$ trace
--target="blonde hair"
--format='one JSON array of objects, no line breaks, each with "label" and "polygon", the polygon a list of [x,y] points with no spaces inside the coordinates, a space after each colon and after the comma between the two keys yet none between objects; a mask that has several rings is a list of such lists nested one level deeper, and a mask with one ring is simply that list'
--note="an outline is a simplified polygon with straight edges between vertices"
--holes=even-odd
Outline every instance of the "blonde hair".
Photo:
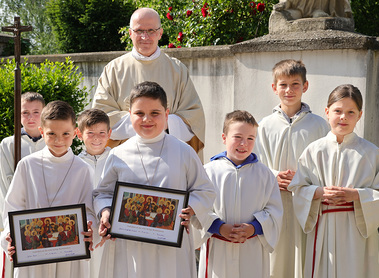
[{"label": "blonde hair", "polygon": [[286,59],[288,60],[283,60],[279,62],[273,67],[272,71],[273,79],[273,83],[276,84],[278,80],[279,77],[284,76],[289,76],[300,75],[301,78],[304,84],[307,81],[306,76],[306,70],[305,66],[303,62],[299,60],[298,61],[293,59]]},{"label": "blonde hair", "polygon": [[227,134],[229,129],[230,125],[235,122],[243,122],[249,124],[253,125],[251,126],[257,126],[258,128],[258,124],[255,119],[249,112],[242,110],[236,110],[227,114],[226,115],[224,122],[223,131],[224,134]]}]

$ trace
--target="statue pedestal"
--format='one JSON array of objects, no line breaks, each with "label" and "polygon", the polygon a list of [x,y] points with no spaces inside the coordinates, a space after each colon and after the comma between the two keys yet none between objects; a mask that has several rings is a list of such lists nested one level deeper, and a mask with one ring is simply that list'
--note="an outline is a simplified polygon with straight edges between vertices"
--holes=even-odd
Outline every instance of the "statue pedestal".
[{"label": "statue pedestal", "polygon": [[309,18],[304,18],[293,20],[288,12],[284,11],[279,12],[274,10],[271,15],[269,21],[269,33],[272,34],[295,32],[317,31],[324,30],[334,30],[347,31],[354,32],[354,22],[353,18],[331,17]]}]

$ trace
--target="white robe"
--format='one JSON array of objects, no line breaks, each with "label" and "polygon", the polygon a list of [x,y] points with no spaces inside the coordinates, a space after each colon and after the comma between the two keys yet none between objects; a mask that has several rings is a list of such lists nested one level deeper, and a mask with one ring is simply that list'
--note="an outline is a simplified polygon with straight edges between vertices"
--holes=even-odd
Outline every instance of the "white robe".
[{"label": "white robe", "polygon": [[92,167],[90,167],[93,179],[93,189],[97,188],[98,184],[101,179],[101,177],[105,164],[107,158],[111,149],[110,147],[106,147],[103,153],[99,155],[91,155],[86,152],[87,151],[83,151],[77,156],[79,157],[84,161],[90,165]]},{"label": "white robe", "polygon": [[[176,58],[169,57],[167,54],[161,53],[159,57],[150,61],[135,60],[131,52],[113,60],[106,65],[99,79],[95,95],[93,101],[93,107],[101,109],[108,114],[112,127],[128,114],[129,108],[129,96],[131,91],[134,86],[144,81],[153,81],[158,83],[165,91],[167,95],[169,112],[178,116],[189,126],[191,130],[196,136],[198,142],[198,149],[202,149],[205,139],[205,118],[203,108],[200,99],[190,78],[188,70],[186,66]],[[111,139],[126,139],[130,137],[120,138],[116,138],[117,130],[112,133]],[[126,129],[133,133],[133,129],[130,125]]]},{"label": "white robe", "polygon": [[208,277],[255,277],[260,278],[269,277],[270,270],[269,253],[272,252],[279,238],[283,210],[279,190],[275,177],[267,167],[259,162],[247,164],[238,169],[226,158],[220,158],[205,165],[206,172],[217,188],[218,192],[214,205],[215,218],[219,218],[226,223],[231,224],[250,223],[256,218],[261,225],[263,230],[263,234],[249,239],[243,244],[227,242],[219,239],[213,238],[209,239],[209,248],[207,249],[207,241],[202,245],[200,257],[199,273],[199,277],[205,277],[207,251],[209,251],[208,264]]},{"label": "white robe", "polygon": [[[4,201],[11,182],[14,174],[14,136],[10,136],[2,140],[0,144],[0,232],[3,228],[2,214]],[[21,158],[40,150],[45,147],[45,143],[43,138],[35,142],[26,135],[21,135]],[[13,277],[13,265],[6,257],[4,261],[2,257],[6,255],[1,252],[0,265],[0,271],[5,267],[5,272],[4,277]]]},{"label": "white robe", "polygon": [[[5,200],[3,216],[4,222],[4,230],[1,235],[1,244],[3,249],[7,251],[8,243],[5,238],[9,231],[8,212],[22,210],[40,208],[45,208],[51,206],[71,205],[74,204],[85,203],[87,212],[87,220],[95,221],[92,204],[92,181],[89,166],[76,156],[75,158],[71,148],[63,157],[56,157],[52,155],[47,147],[42,150],[34,153],[20,160],[16,169],[15,173]],[[81,260],[79,261],[74,261],[48,264],[26,267],[15,268],[15,277],[36,278],[53,278],[82,277],[89,277],[89,260]],[[59,191],[58,190],[70,166],[73,159],[74,160],[72,167]],[[45,181],[42,172],[42,156],[45,176]],[[54,195],[58,192],[54,200]]]},{"label": "white robe", "polygon": [[[97,188],[104,168],[105,163],[111,149],[110,147],[106,147],[103,153],[99,155],[92,155],[88,154],[85,150],[81,152],[78,156],[87,163],[91,166],[91,174],[94,180],[93,185],[93,189]],[[91,253],[90,268],[90,277],[95,278],[99,277],[100,266],[104,248],[97,248]],[[98,223],[93,223],[93,240],[94,246],[102,240],[98,233]],[[104,244],[110,244],[114,245],[116,243],[112,241],[108,241]]]},{"label": "white robe", "polygon": [[[309,145],[300,158],[297,172],[289,188],[294,194],[294,208],[298,219],[304,232],[308,234],[307,239],[305,277],[323,278],[356,277],[374,278],[379,276],[379,237],[377,229],[379,225],[379,148],[354,133],[345,136],[342,143],[338,145],[335,135],[330,132],[327,136]],[[359,200],[353,202],[354,211],[343,211],[324,213],[328,210],[347,208],[352,206],[328,206],[321,203],[321,199],[313,200],[315,190],[320,186],[334,186],[356,188],[359,193]],[[315,259],[314,275],[312,277],[312,260]]]},{"label": "white robe", "polygon": [[[262,119],[259,123],[257,139],[255,146],[255,150],[261,161],[271,169],[276,177],[280,171],[291,170],[296,171],[298,159],[305,148],[312,142],[326,135],[329,129],[327,122],[322,118],[310,112],[309,107],[304,104],[303,111],[290,124],[278,106],[275,108],[274,113]],[[305,237],[296,219],[293,208],[292,197],[291,192],[281,191],[284,212],[281,233],[279,241],[273,253],[270,254],[271,266],[271,276],[279,278],[284,277],[293,277],[302,278],[302,268],[303,268]]]},{"label": "white robe", "polygon": [[[94,193],[94,205],[97,216],[105,206],[110,208],[116,181],[128,182],[140,184],[148,184],[147,179],[140,158],[140,153],[136,147],[137,141],[143,157],[143,161],[149,180],[153,186],[190,191],[190,195],[188,205],[192,207],[203,229],[207,230],[212,223],[207,214],[211,210],[215,196],[215,189],[207,176],[198,156],[190,146],[172,136],[163,132],[157,137],[150,140],[145,140],[138,136],[133,137],[121,145],[112,149],[105,166],[103,178]],[[115,250],[105,249],[100,272],[101,277],[120,277],[121,272],[123,277],[173,277],[196,277],[195,253],[191,236],[184,232],[181,248],[171,247],[122,239],[116,239]],[[164,144],[161,156],[159,156],[164,137]],[[156,170],[154,170],[158,162]]]},{"label": "white robe", "polygon": [[[14,136],[10,136],[2,140],[0,144],[0,189],[1,187],[0,196],[0,216],[2,216],[3,203],[13,177],[14,173]],[[21,135],[21,158],[40,150],[45,147],[45,143],[43,138],[35,142],[26,135]],[[2,229],[2,222],[1,217],[0,219],[1,231]]]}]

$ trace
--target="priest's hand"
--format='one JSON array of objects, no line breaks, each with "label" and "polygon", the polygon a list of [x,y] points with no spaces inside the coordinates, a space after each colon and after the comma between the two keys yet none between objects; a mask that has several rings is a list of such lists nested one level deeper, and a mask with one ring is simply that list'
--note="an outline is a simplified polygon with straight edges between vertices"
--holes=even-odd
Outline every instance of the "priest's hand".
[{"label": "priest's hand", "polygon": [[91,251],[95,250],[93,248],[93,234],[92,225],[92,221],[88,221],[87,223],[88,231],[84,232],[84,231],[80,233],[85,236],[83,240],[90,243],[89,248],[90,252]]},{"label": "priest's hand", "polygon": [[101,217],[100,221],[99,230],[98,229],[99,234],[102,238],[101,241],[97,244],[96,244],[95,248],[103,246],[106,241],[106,240],[111,239],[111,235],[107,233],[111,226],[109,222],[110,214],[110,208],[104,208],[101,213]]},{"label": "priest's hand", "polygon": [[10,234],[9,232],[7,236],[6,235],[6,239],[8,242],[8,249],[7,247],[9,259],[11,261],[13,261],[13,257],[12,259],[13,254],[15,254],[15,246],[13,246],[11,245],[12,241],[12,237],[11,239]]},{"label": "priest's hand", "polygon": [[282,191],[288,191],[287,188],[288,186],[291,182],[295,174],[295,171],[289,170],[289,169],[285,171],[280,171],[277,176],[278,186],[279,184],[279,189]]},{"label": "priest's hand", "polygon": [[189,228],[190,220],[191,216],[195,215],[195,213],[191,206],[188,206],[188,207],[181,210],[181,214],[179,214],[179,217],[182,218],[181,225],[185,226],[186,231],[189,235]]}]

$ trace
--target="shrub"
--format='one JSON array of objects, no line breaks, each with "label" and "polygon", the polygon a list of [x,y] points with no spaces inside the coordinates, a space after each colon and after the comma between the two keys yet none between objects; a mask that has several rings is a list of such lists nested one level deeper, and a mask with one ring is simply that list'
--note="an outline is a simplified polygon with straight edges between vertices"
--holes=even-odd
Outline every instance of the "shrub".
[{"label": "shrub", "polygon": [[[223,1],[219,0],[202,1],[196,0],[148,1],[144,0],[140,0],[135,2],[138,7],[150,7],[156,10],[160,15],[164,32],[163,36],[160,42],[160,46],[177,47],[183,46],[188,47],[200,46],[232,44],[264,35],[268,33],[268,22],[273,6],[278,0],[257,1],[243,0],[227,0]],[[122,40],[127,43],[127,49],[130,50],[132,46],[128,33],[128,27],[121,28]]]},{"label": "shrub", "polygon": [[[68,102],[73,108],[76,114],[81,112],[88,103],[88,96],[87,87],[81,88],[79,86],[83,80],[82,74],[68,57],[65,62],[52,62],[47,60],[39,65],[30,64],[26,61],[20,64],[22,83],[21,87],[23,92],[31,91],[41,93],[47,103],[54,100],[62,100]],[[7,60],[1,59],[0,66],[0,94],[1,98],[0,115],[1,122],[0,125],[0,140],[14,134],[14,76],[15,60]],[[81,148],[81,143],[76,139],[72,147],[75,153],[79,152]]]}]

